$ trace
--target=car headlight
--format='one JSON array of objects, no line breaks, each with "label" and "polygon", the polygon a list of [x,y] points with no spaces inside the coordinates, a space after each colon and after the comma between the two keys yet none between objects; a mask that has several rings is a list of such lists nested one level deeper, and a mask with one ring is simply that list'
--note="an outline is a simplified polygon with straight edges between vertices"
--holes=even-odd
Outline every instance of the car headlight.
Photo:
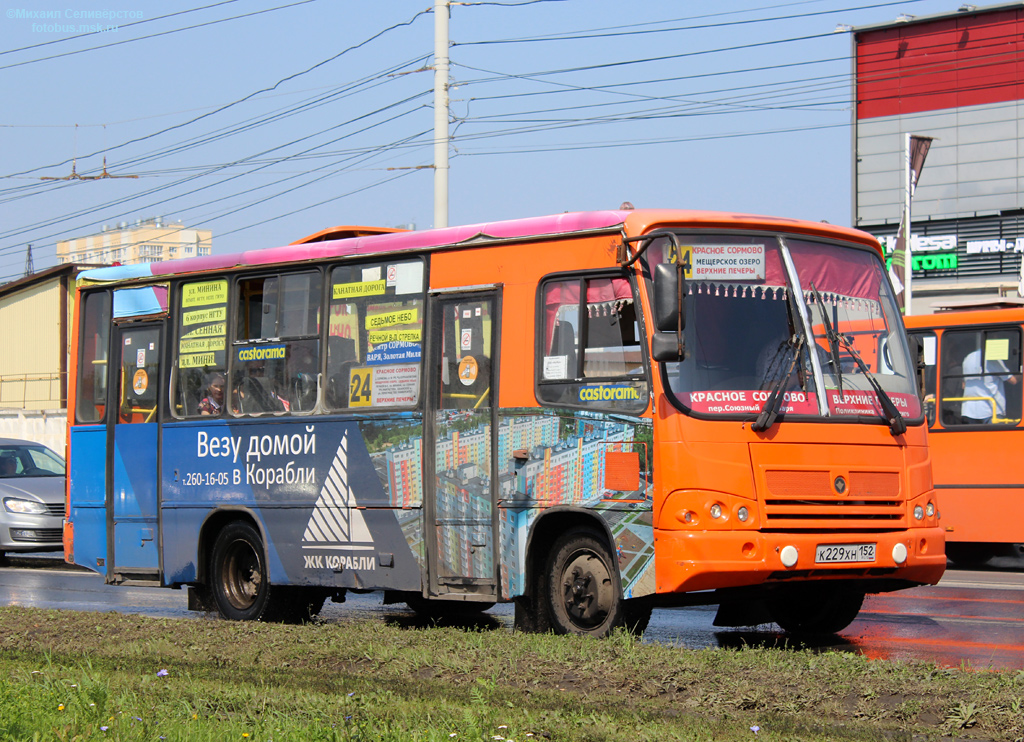
[{"label": "car headlight", "polygon": [[47,510],[45,505],[40,502],[10,497],[3,500],[4,507],[9,513],[24,514],[45,514]]}]

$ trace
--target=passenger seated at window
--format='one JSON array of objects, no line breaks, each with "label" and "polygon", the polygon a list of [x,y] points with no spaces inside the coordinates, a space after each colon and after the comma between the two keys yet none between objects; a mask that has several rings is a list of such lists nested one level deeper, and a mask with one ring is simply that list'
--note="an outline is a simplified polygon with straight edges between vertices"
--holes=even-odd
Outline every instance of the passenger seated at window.
[{"label": "passenger seated at window", "polygon": [[204,398],[199,402],[198,409],[200,415],[220,415],[223,409],[225,378],[222,373],[216,372],[209,375],[206,385],[206,392]]}]

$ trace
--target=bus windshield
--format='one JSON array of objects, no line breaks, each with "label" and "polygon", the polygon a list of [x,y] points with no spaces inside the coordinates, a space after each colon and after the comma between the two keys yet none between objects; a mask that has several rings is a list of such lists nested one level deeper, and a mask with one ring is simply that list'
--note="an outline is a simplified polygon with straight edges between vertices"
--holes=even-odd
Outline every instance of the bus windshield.
[{"label": "bus windshield", "polygon": [[[906,343],[895,303],[879,257],[857,246],[814,241],[803,237],[723,234],[679,234],[678,241],[687,280],[684,361],[664,364],[670,395],[685,410],[703,414],[748,416],[761,413],[775,389],[783,391],[778,413],[824,417],[855,416],[876,423],[887,417],[881,391],[904,418],[917,419],[922,414]],[[659,262],[676,263],[676,249],[667,238],[658,239],[645,254],[651,269]]]}]

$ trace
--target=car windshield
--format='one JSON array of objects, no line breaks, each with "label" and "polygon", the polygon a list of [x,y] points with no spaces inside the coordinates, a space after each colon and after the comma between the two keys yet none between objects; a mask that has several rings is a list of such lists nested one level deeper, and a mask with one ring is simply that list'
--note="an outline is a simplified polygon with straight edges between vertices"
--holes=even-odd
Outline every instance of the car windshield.
[{"label": "car windshield", "polygon": [[[681,406],[698,413],[748,416],[760,414],[772,397],[778,413],[829,416],[856,416],[878,423],[887,418],[878,390],[888,396],[903,417],[919,418],[921,411],[902,328],[880,258],[868,248],[772,235],[678,234],[679,254],[689,263],[684,336],[686,352],[683,362],[664,364],[668,386]],[[676,249],[666,237],[655,241],[644,255],[651,269],[659,262],[676,263]]]},{"label": "car windshield", "polygon": [[65,462],[61,457],[43,446],[0,444],[0,479],[9,478],[36,477],[63,477],[65,473]]}]

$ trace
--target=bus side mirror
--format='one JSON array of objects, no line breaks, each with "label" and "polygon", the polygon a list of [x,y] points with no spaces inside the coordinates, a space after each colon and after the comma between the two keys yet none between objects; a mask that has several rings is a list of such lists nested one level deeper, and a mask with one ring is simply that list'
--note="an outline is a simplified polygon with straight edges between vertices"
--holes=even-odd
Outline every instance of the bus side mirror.
[{"label": "bus side mirror", "polygon": [[685,325],[685,298],[686,292],[685,279],[680,278],[675,264],[661,263],[655,266],[654,285],[654,297],[655,329],[660,332],[674,332],[682,329]]},{"label": "bus side mirror", "polygon": [[655,360],[671,362],[682,360],[684,353],[682,331],[685,326],[685,299],[687,291],[686,283],[678,264],[659,263],[655,266],[654,281],[654,307],[655,331],[652,344],[652,355]]}]

